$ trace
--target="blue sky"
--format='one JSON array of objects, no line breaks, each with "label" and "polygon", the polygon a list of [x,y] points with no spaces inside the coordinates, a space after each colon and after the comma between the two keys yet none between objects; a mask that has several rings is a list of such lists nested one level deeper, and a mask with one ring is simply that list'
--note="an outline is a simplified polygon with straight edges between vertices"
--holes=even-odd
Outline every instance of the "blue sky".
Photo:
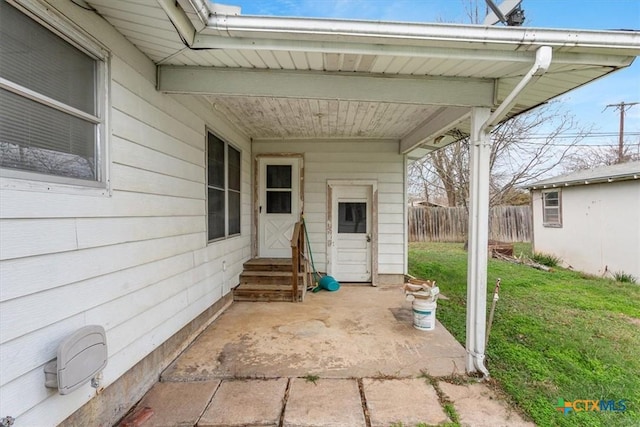
[{"label": "blue sky", "polygon": [[[449,22],[462,23],[469,22],[466,10],[470,0],[255,0],[226,0],[222,3],[242,6],[242,15],[264,15],[400,21],[423,22]],[[522,7],[525,11],[526,20],[525,27],[596,29],[602,30],[619,29],[640,30],[640,0],[523,0]],[[601,80],[567,94],[561,100],[567,108],[583,126],[593,126],[595,132],[618,132],[619,113],[611,109],[604,110],[607,104],[626,102],[640,102],[640,57],[630,67],[608,76]],[[625,132],[640,132],[640,104],[626,112]],[[614,144],[618,139],[614,137],[590,138],[584,143],[599,144]],[[626,140],[630,143],[638,143],[640,136],[629,136]],[[479,0],[481,15],[485,9],[483,0]]]}]

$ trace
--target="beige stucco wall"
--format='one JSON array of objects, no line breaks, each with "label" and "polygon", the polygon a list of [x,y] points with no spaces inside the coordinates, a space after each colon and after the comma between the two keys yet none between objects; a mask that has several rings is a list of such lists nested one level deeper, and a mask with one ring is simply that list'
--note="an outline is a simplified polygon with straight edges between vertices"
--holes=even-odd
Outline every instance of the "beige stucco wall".
[{"label": "beige stucco wall", "polygon": [[640,279],[640,179],[620,182],[584,185],[562,188],[562,228],[543,227],[542,222],[542,193],[538,190],[533,192],[534,251],[556,254],[574,269],[597,275],[603,275],[606,269],[611,272],[624,271]]}]

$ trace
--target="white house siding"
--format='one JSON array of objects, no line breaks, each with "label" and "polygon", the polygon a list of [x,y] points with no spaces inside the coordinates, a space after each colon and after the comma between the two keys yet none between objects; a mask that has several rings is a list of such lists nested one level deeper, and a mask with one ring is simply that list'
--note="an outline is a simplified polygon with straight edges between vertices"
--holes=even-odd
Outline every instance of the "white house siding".
[{"label": "white house siding", "polygon": [[282,153],[302,153],[304,157],[304,214],[316,268],[320,271],[327,271],[327,180],[373,180],[377,181],[378,197],[378,271],[380,275],[395,274],[404,274],[405,267],[404,174],[404,158],[398,151],[398,141],[341,141],[301,140],[297,141],[255,141],[253,147],[253,154]]},{"label": "white house siding", "polygon": [[543,227],[542,222],[542,207],[541,192],[536,190],[533,194],[534,238],[535,251],[556,254],[575,269],[597,275],[603,275],[606,267],[610,272],[623,271],[640,279],[640,182],[637,180],[566,187],[561,189],[562,199],[562,228]]},{"label": "white house siding", "polygon": [[[110,174],[112,195],[58,188],[51,192],[41,185],[29,188],[24,181],[3,179],[0,183],[0,399],[3,415],[17,418],[16,425],[56,425],[96,395],[89,384],[65,397],[44,386],[43,366],[56,357],[56,349],[61,340],[85,324],[100,324],[106,328],[109,359],[104,371],[103,386],[107,386],[223,296],[237,283],[242,264],[250,255],[251,229],[251,143],[199,101],[192,98],[162,95],[155,90],[155,66],[105,21],[70,2],[52,1],[53,5],[107,48],[111,54]],[[242,235],[208,245],[206,236],[205,131],[207,126],[242,151]]]}]

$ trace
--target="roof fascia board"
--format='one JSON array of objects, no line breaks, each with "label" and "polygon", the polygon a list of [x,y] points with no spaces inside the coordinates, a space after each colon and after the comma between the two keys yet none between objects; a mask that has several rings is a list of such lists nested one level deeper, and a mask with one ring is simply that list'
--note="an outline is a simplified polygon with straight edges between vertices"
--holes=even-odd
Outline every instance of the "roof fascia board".
[{"label": "roof fascia board", "polygon": [[[390,45],[332,41],[263,39],[257,38],[234,38],[197,34],[192,45],[192,49],[227,49],[269,51],[309,52],[364,55],[377,55],[400,56],[419,58],[472,60],[485,61],[506,61],[516,63],[531,63],[535,57],[535,51],[492,50],[466,47],[455,49],[434,46]],[[591,65],[611,66],[618,67],[629,65],[633,60],[633,56],[601,55],[595,54],[562,52],[557,54],[554,63],[558,64]]]},{"label": "roof fascia board", "polygon": [[548,181],[543,181],[534,184],[523,186],[522,188],[533,190],[541,190],[574,186],[608,183],[640,179],[640,172],[630,172],[632,173],[606,175],[604,176],[591,178],[562,180],[562,179],[555,181],[552,180]]},{"label": "roof fascia board", "polygon": [[424,105],[461,106],[483,106],[492,107],[494,103],[494,80],[488,79],[388,76],[357,73],[333,73],[306,71],[286,71],[162,65],[158,67],[158,88],[161,92],[206,95],[283,97],[288,98],[334,99]]},{"label": "roof fascia board", "polygon": [[[460,107],[451,107],[449,108],[443,108],[434,116],[430,117],[408,134],[400,140],[400,153],[403,154],[409,153],[426,142],[435,138],[445,133],[463,121],[469,119],[471,111],[470,108]],[[435,146],[428,148],[433,149],[441,148]]]},{"label": "roof fascia board", "polygon": [[358,42],[393,44],[409,44],[412,40],[421,43],[427,40],[460,42],[502,44],[522,46],[538,46],[622,49],[628,49],[630,55],[640,55],[640,32],[606,31],[532,28],[526,27],[508,27],[450,24],[389,22],[261,16],[253,16],[209,15],[206,31],[221,36],[277,39],[314,40]]}]

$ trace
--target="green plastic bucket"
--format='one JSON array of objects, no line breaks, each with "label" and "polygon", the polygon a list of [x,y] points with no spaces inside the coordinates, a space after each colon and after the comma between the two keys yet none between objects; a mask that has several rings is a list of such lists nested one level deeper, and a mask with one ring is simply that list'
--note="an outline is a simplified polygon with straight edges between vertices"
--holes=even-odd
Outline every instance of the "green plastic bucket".
[{"label": "green plastic bucket", "polygon": [[336,279],[331,276],[323,276],[318,282],[319,286],[324,289],[328,291],[336,291],[340,288],[340,284],[336,281]]}]

